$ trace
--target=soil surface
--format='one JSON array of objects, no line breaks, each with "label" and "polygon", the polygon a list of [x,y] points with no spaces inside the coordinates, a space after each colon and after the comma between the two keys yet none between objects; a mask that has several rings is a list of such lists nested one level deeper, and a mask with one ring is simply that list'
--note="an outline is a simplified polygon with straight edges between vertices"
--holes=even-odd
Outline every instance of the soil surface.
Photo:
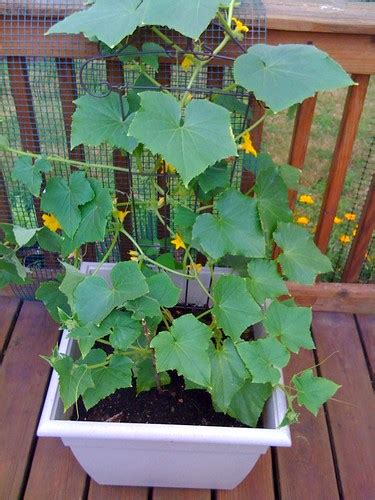
[{"label": "soil surface", "polygon": [[[79,404],[79,416],[78,420],[85,421],[140,423],[193,425],[210,426],[241,427],[247,427],[234,419],[221,413],[216,413],[213,407],[210,395],[202,390],[184,390],[182,379],[172,374],[173,383],[160,394],[156,389],[140,393],[137,397],[135,389],[131,388],[118,390],[113,394],[101,401],[94,407],[87,412],[82,403]],[[74,413],[72,419],[76,420],[78,416]]]}]

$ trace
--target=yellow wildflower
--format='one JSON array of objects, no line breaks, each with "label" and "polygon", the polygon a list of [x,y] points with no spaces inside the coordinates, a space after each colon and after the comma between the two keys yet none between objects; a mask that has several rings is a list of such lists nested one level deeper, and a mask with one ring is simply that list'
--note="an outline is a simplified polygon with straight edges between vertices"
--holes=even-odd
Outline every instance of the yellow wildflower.
[{"label": "yellow wildflower", "polygon": [[186,246],[180,235],[177,233],[176,232],[175,237],[171,242],[175,247],[177,251],[180,248],[186,249]]},{"label": "yellow wildflower", "polygon": [[125,211],[116,210],[113,212],[113,216],[117,219],[122,223],[126,217],[130,212],[131,211],[123,210]]},{"label": "yellow wildflower", "polygon": [[307,225],[309,222],[309,218],[304,216],[302,216],[297,218],[296,222],[301,225]]},{"label": "yellow wildflower", "polygon": [[342,235],[339,237],[339,241],[344,245],[348,244],[349,242],[350,244],[351,238],[347,235]]},{"label": "yellow wildflower", "polygon": [[346,220],[350,221],[354,221],[356,218],[356,214],[354,213],[345,213],[344,216]]},{"label": "yellow wildflower", "polygon": [[239,149],[244,150],[246,154],[251,154],[256,157],[257,157],[257,152],[254,147],[249,132],[246,132],[242,137],[242,141],[243,141],[239,147]]},{"label": "yellow wildflower", "polygon": [[193,56],[188,54],[183,59],[181,63],[181,67],[184,71],[188,71],[189,70],[193,63],[194,58]]},{"label": "yellow wildflower", "polygon": [[343,219],[339,217],[335,216],[334,221],[335,224],[341,224],[343,221]]},{"label": "yellow wildflower", "polygon": [[314,200],[312,196],[310,195],[302,194],[301,196],[300,194],[299,201],[301,203],[310,204],[314,204]]},{"label": "yellow wildflower", "polygon": [[158,200],[158,209],[162,208],[165,204],[165,197],[160,197]]},{"label": "yellow wildflower", "polygon": [[232,17],[232,21],[235,23],[236,27],[235,26],[235,31],[240,32],[246,33],[249,32],[249,28],[245,25],[244,25],[242,21],[238,20],[236,17]]},{"label": "yellow wildflower", "polygon": [[195,273],[199,273],[201,272],[203,267],[201,263],[192,263],[192,265],[185,266],[190,270],[197,272]]},{"label": "yellow wildflower", "polygon": [[130,260],[136,262],[138,262],[139,259],[139,255],[138,251],[132,250],[131,249],[128,253],[130,257]]},{"label": "yellow wildflower", "polygon": [[43,224],[46,228],[47,227],[50,231],[55,232],[59,229],[62,229],[60,224],[56,217],[52,214],[43,214],[42,216]]}]

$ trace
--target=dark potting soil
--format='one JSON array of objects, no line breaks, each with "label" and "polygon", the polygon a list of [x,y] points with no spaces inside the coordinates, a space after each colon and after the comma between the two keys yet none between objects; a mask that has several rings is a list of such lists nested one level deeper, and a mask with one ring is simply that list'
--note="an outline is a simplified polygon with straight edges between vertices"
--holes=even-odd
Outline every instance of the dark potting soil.
[{"label": "dark potting soil", "polygon": [[[78,420],[85,421],[140,423],[167,424],[236,427],[247,427],[236,420],[227,415],[215,412],[209,394],[202,390],[184,390],[182,379],[172,374],[173,383],[160,393],[155,389],[136,395],[135,389],[131,388],[118,390],[113,394],[101,401],[94,407],[87,412],[82,404],[79,404],[79,415]],[[74,414],[72,419],[76,420],[78,415]]]}]

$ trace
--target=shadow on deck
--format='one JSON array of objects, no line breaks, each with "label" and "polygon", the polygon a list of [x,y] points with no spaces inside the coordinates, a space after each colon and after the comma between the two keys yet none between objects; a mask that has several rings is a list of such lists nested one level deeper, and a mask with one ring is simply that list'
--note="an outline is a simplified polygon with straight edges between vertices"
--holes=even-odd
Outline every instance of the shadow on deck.
[{"label": "shadow on deck", "polygon": [[[364,500],[375,497],[374,428],[375,404],[372,384],[375,366],[375,316],[320,312],[314,313],[313,334],[317,347],[316,353],[304,351],[290,363],[294,372],[310,367],[330,357],[317,368],[318,372],[342,385],[337,394],[338,401],[330,401],[316,419],[305,411],[301,412],[301,423],[294,426],[292,431],[293,445],[291,449],[271,450],[261,458],[247,479],[233,491],[184,490],[108,487],[100,486],[86,476],[68,449],[57,439],[37,439],[35,433],[50,372],[48,365],[38,355],[49,353],[58,339],[58,331],[41,304],[37,302],[24,302],[12,297],[0,297],[0,350],[1,354],[0,383],[1,392],[0,401],[1,442],[0,447],[0,500],[23,498],[34,500],[76,499],[135,500],[211,500],[264,500],[282,498],[289,500],[342,498]],[[286,380],[291,370],[286,370]]]}]

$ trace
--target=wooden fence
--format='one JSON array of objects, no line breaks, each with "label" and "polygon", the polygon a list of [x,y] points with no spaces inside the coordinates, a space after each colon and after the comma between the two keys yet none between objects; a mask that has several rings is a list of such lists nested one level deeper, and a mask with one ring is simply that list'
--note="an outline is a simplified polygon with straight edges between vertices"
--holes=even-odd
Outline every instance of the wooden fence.
[{"label": "wooden fence", "polygon": [[[345,8],[326,8],[293,1],[267,0],[267,42],[271,44],[286,43],[298,43],[313,44],[327,52],[347,70],[358,84],[348,89],[340,127],[332,160],[315,236],[316,243],[322,251],[326,252],[343,188],[366,96],[370,76],[375,73],[375,4],[367,3],[348,4]],[[22,22],[22,36],[16,37],[19,20],[9,14],[9,7],[0,10],[0,17],[4,25],[3,38],[9,42],[0,44],[0,57],[8,58],[8,68],[18,121],[22,126],[20,131],[22,146],[37,153],[40,147],[35,124],[35,115],[29,86],[26,57],[50,57],[56,59],[61,96],[61,103],[67,140],[69,144],[71,117],[73,109],[72,101],[77,95],[74,71],[74,59],[84,59],[97,55],[97,46],[80,36],[72,37],[71,51],[67,52],[63,39],[64,35],[55,35],[53,43],[46,44],[44,34],[46,25],[57,21],[56,13],[47,6],[44,14],[45,24],[33,23],[33,12],[24,15]],[[291,284],[292,292],[300,302],[315,304],[319,310],[331,309],[330,302],[350,310],[357,309],[363,312],[375,307],[375,285],[347,285],[343,288],[333,284],[318,284],[306,294],[306,288]],[[350,283],[357,281],[375,227],[375,201],[373,180],[362,214],[359,225],[343,275],[343,280]],[[306,100],[298,107],[290,146],[289,163],[303,170],[316,103],[316,96]],[[121,191],[129,190],[129,180],[125,170],[127,160],[115,151],[113,155],[113,163],[124,167],[124,173],[119,173],[115,180]],[[0,170],[0,210],[6,220],[11,220],[11,209],[1,194],[7,192]],[[107,61],[107,76],[118,84],[122,74],[114,61]],[[71,154],[71,158],[84,160],[84,148],[76,148]],[[260,126],[253,137],[256,147],[260,146],[263,131]],[[252,178],[248,174],[243,177],[241,187],[247,190]],[[296,199],[296,192],[289,194],[290,205],[293,209]],[[92,260],[93,252],[92,248],[86,257]],[[218,82],[208,82],[208,86],[218,86]],[[215,71],[214,78],[218,78],[219,71]],[[327,299],[322,301],[319,294]],[[125,255],[125,245],[121,253]],[[167,74],[164,66],[163,75]]]}]

